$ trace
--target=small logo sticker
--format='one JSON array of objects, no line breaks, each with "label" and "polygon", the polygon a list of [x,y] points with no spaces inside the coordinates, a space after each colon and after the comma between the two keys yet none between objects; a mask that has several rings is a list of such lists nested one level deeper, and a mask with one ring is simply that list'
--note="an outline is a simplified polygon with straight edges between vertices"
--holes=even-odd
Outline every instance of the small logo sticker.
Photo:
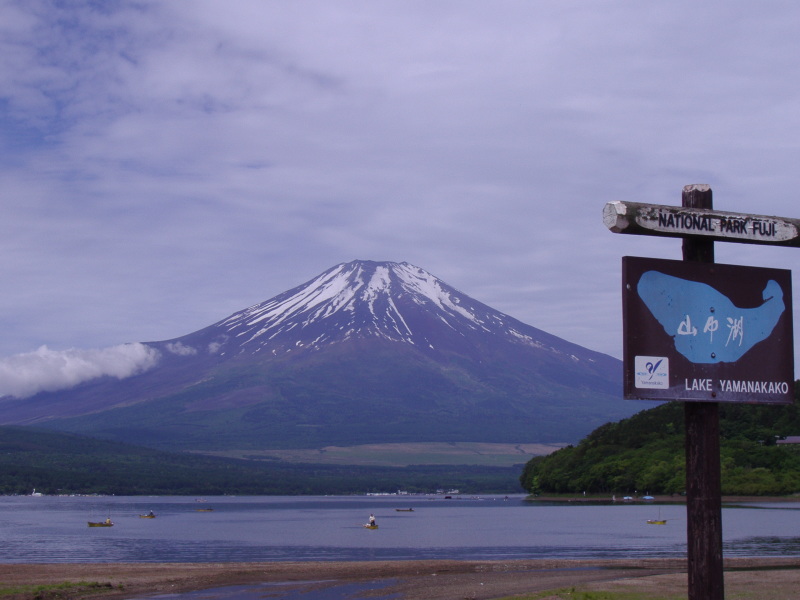
[{"label": "small logo sticker", "polygon": [[669,359],[666,357],[636,356],[634,365],[635,373],[635,388],[669,388]]}]

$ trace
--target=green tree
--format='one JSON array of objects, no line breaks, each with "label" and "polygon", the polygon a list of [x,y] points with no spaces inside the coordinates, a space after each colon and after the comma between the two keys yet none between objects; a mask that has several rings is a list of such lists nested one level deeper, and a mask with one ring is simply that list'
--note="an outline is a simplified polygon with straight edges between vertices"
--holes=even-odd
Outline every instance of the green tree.
[{"label": "green tree", "polygon": [[[670,402],[641,412],[617,423],[608,423],[594,430],[576,446],[568,446],[548,456],[534,458],[526,464],[520,477],[522,487],[532,493],[606,493],[627,494],[635,491],[663,494],[681,493],[685,487],[684,411],[682,403]],[[795,385],[795,400],[793,404],[777,406],[734,404],[720,404],[720,411],[722,492],[731,495],[782,495],[800,492],[800,448],[776,444],[777,440],[790,435],[800,435],[800,380]]]}]

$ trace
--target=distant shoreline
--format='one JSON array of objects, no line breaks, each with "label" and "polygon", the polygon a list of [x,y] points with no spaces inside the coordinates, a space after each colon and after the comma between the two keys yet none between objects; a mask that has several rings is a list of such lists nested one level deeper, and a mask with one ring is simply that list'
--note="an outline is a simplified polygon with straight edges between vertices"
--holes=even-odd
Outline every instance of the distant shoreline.
[{"label": "distant shoreline", "polygon": [[[559,494],[557,495],[549,495],[527,496],[525,500],[531,502],[577,503],[598,504],[659,504],[667,503],[686,504],[686,497],[682,495],[655,495],[650,499],[645,500],[642,496],[634,496],[626,500],[624,495],[601,495],[593,494],[584,496],[580,495]],[[721,497],[722,504],[753,503],[800,502],[800,495],[782,496],[732,496],[726,495]]]}]

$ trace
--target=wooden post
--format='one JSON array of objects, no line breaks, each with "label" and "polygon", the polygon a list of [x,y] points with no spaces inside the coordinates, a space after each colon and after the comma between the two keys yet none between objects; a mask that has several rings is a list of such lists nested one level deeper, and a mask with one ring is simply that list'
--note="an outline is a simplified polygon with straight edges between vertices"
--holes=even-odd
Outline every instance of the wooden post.
[{"label": "wooden post", "polygon": [[[688,600],[724,600],[724,584],[722,550],[721,483],[719,427],[719,404],[715,402],[686,402],[684,406],[685,414],[685,444],[687,507],[688,591]],[[714,262],[714,241],[687,237],[683,241],[683,261]],[[682,207],[713,209],[712,192],[708,185],[690,185],[683,188]]]},{"label": "wooden post", "polygon": [[[781,333],[774,333],[770,350],[753,358],[736,373],[739,378],[755,380],[763,376],[763,371],[778,367],[770,377],[786,386],[785,396],[773,398],[749,396],[730,397],[722,387],[700,387],[703,396],[695,396],[686,379],[686,391],[693,395],[681,395],[682,390],[670,388],[667,379],[651,381],[655,375],[669,379],[679,371],[695,372],[696,365],[687,365],[679,354],[671,353],[663,343],[644,338],[648,336],[661,337],[660,330],[642,319],[643,306],[626,303],[634,296],[625,294],[623,298],[626,327],[632,314],[639,319],[642,331],[625,336],[625,397],[658,400],[685,400],[688,576],[689,600],[724,600],[722,540],[719,402],[789,403],[793,401],[789,390],[794,382],[791,309],[782,319]],[[702,184],[683,187],[682,207],[677,207],[618,201],[607,203],[603,211],[603,223],[614,233],[676,237],[683,238],[683,262],[714,264],[714,240],[734,242],[800,247],[800,220],[747,214],[714,211],[710,186]],[[752,269],[721,266],[684,265],[679,270],[693,273],[702,280],[719,278],[717,273],[729,268],[746,279],[751,273],[755,281],[763,278]],[[641,281],[642,273],[636,271],[648,259],[623,258],[623,276]],[[775,270],[775,277],[781,279],[781,294],[791,299],[790,272]],[[654,353],[658,355],[670,354],[676,360],[670,372],[667,355],[652,363],[643,363]],[[707,373],[704,380],[711,386],[713,369],[700,368],[700,373]],[[660,373],[654,372],[663,361],[664,365]],[[651,377],[644,380],[645,366]],[[678,327],[676,334],[688,333]],[[629,281],[625,290],[633,289]]]}]

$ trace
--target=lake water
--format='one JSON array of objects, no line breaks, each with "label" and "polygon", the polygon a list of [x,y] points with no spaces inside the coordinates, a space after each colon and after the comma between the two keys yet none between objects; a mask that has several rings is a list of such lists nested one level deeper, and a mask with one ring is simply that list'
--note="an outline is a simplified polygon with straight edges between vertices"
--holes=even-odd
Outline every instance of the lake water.
[{"label": "lake water", "polygon": [[[429,496],[294,497],[212,497],[204,499],[173,497],[0,497],[0,561],[7,563],[88,562],[215,562],[449,559],[599,558],[684,557],[686,549],[685,505],[655,505],[642,503],[602,505],[526,503],[521,496],[486,496],[481,498]],[[764,503],[723,508],[724,556],[800,556],[800,503]],[[116,525],[109,528],[89,528],[87,520],[100,521],[109,516]],[[373,512],[380,528],[371,531],[362,527]],[[645,521],[659,516],[668,520],[666,525],[649,525]],[[156,519],[139,518],[152,509]],[[395,510],[413,508],[413,512]]]}]

